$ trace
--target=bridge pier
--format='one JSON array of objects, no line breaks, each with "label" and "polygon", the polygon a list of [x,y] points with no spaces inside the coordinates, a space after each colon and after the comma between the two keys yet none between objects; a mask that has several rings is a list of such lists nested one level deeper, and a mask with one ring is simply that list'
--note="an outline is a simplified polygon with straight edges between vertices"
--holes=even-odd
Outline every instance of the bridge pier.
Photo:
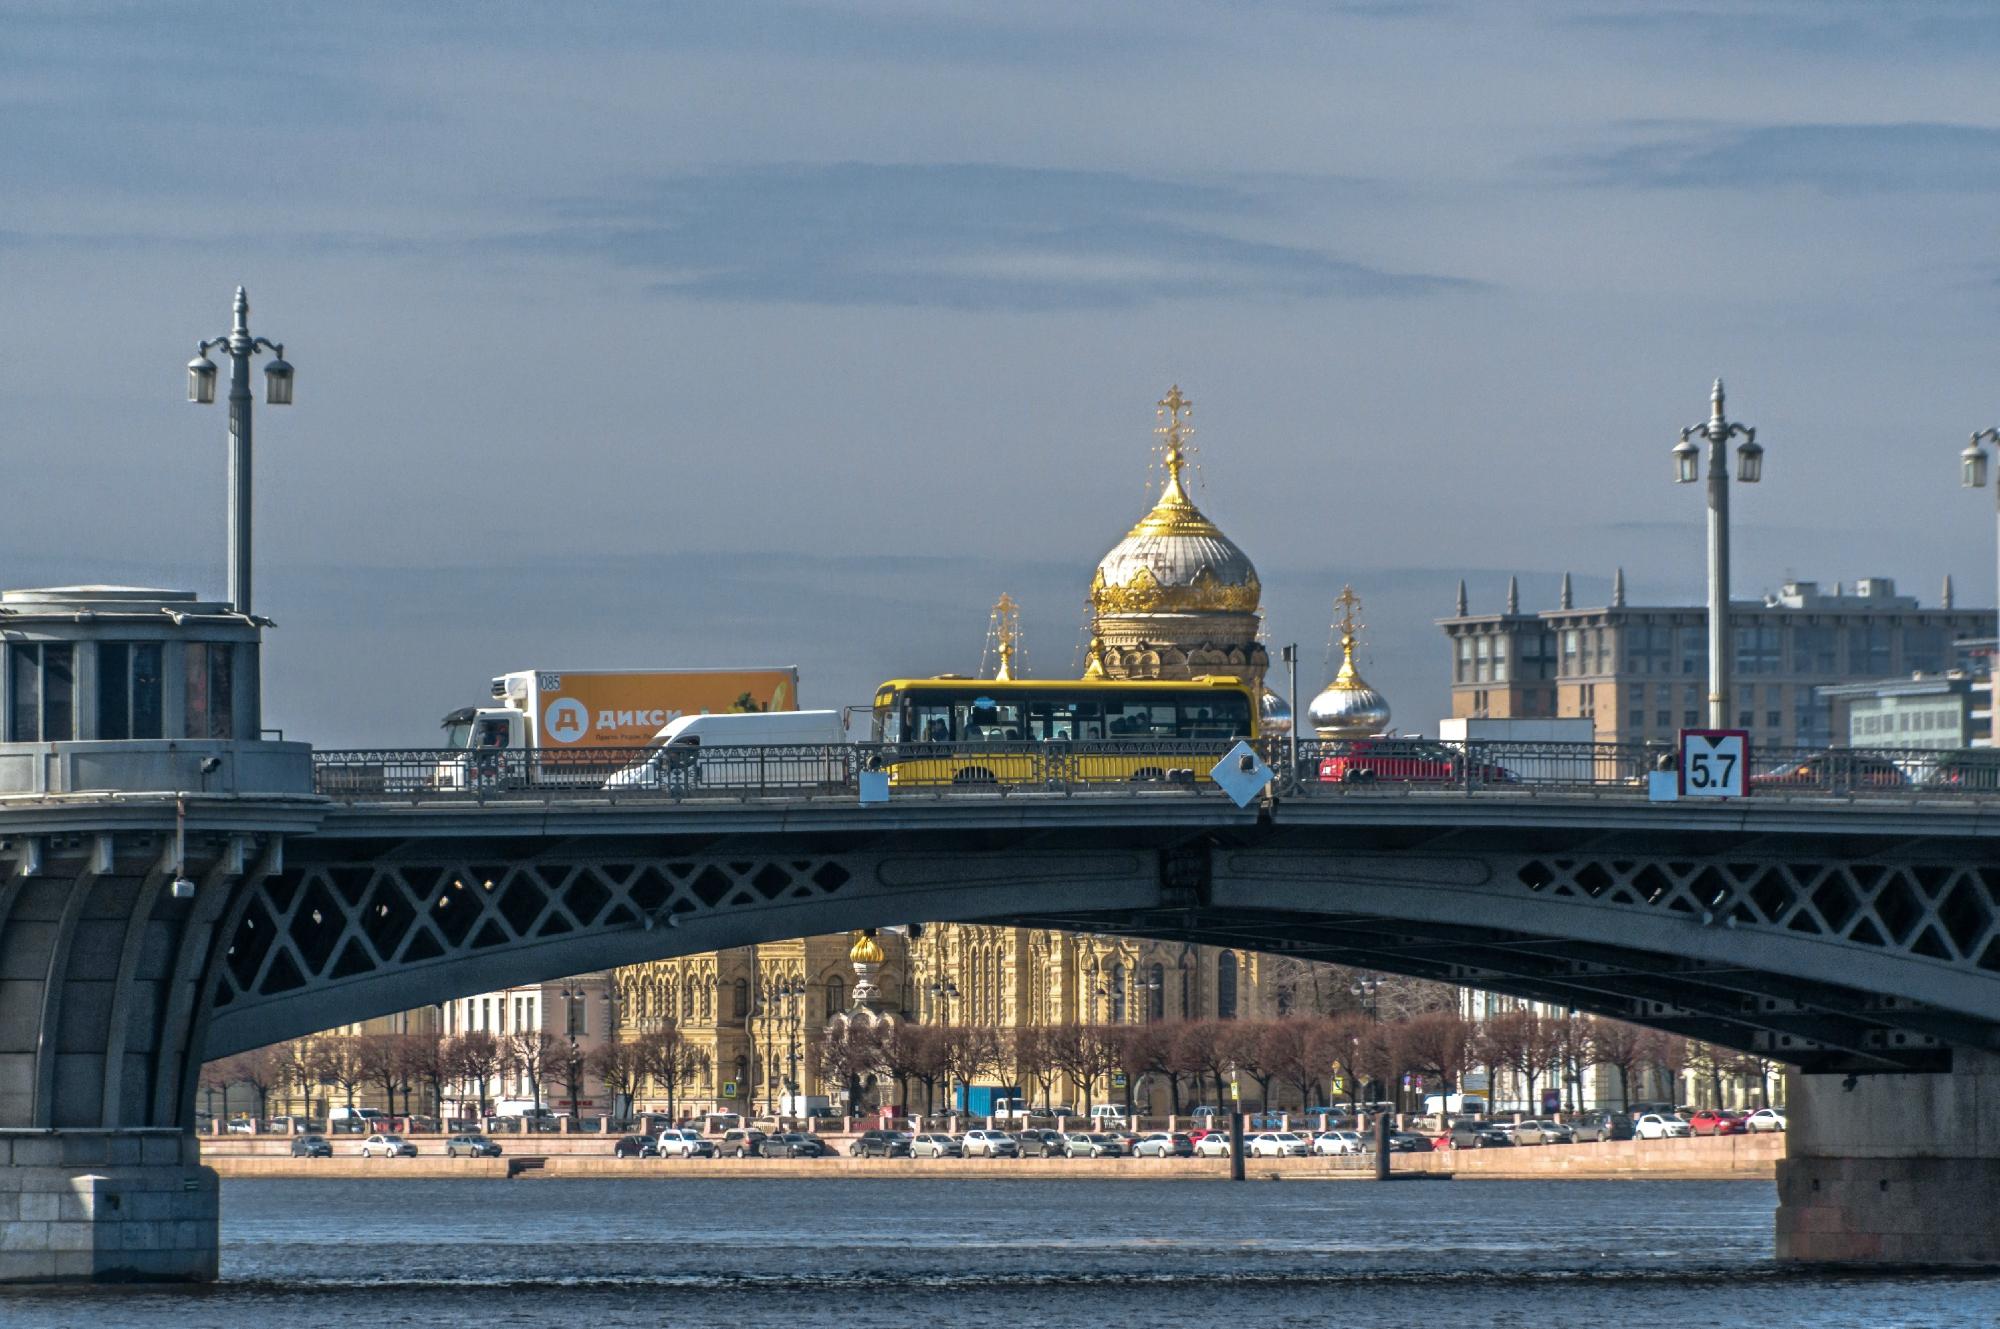
[{"label": "bridge pier", "polygon": [[2000,1226],[1991,1217],[2000,1210],[2000,1056],[1960,1048],[1951,1073],[1861,1076],[1846,1087],[1842,1076],[1790,1073],[1787,1157],[1778,1164],[1777,1258],[1782,1262],[1814,1264],[2000,1266]]},{"label": "bridge pier", "polygon": [[200,1165],[198,1141],[191,1132],[169,1128],[120,1130],[0,1130],[0,1282],[209,1282],[218,1272],[218,1192],[216,1172]]}]

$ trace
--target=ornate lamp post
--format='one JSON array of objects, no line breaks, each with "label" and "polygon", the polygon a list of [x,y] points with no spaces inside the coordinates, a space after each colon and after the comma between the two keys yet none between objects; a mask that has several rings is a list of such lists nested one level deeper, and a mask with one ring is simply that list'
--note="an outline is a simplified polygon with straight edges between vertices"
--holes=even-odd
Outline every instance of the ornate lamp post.
[{"label": "ornate lamp post", "polygon": [[1740,437],[1737,479],[1746,484],[1760,481],[1763,448],[1755,442],[1755,429],[1727,419],[1724,412],[1724,385],[1719,378],[1713,386],[1711,420],[1682,429],[1679,443],[1674,449],[1677,483],[1694,483],[1699,477],[1700,448],[1693,440],[1699,437],[1707,442],[1707,520],[1709,727],[1719,729],[1731,727],[1728,691],[1731,656],[1728,619],[1729,593],[1728,471],[1725,450],[1730,439]]},{"label": "ornate lamp post", "polygon": [[232,365],[229,401],[229,461],[228,552],[230,600],[237,613],[252,613],[252,416],[249,380],[251,358],[259,351],[270,350],[275,356],[265,366],[268,405],[280,406],[292,404],[294,369],[284,358],[283,344],[252,336],[248,328],[249,305],[244,287],[235,290],[233,328],[224,336],[200,342],[198,355],[188,363],[188,401],[211,405],[215,399],[217,367],[208,357],[211,350],[224,347]]},{"label": "ornate lamp post", "polygon": [[[1961,454],[1963,486],[1969,488],[1985,487],[1987,480],[1987,456],[1982,445],[1990,442],[2000,450],[2000,429],[1990,428],[1971,434],[1968,445]],[[2000,663],[2000,633],[1997,633],[1993,666],[1989,668],[1989,687],[2000,687]],[[1990,704],[1995,742],[2000,743],[2000,702]],[[1996,499],[2000,501],[2000,486],[1996,486]]]}]

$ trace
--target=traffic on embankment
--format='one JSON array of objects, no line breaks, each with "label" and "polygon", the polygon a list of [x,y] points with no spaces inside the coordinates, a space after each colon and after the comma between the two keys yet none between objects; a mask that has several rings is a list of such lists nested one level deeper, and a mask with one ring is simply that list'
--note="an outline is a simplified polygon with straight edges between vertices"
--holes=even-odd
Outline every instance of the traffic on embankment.
[{"label": "traffic on embankment", "polygon": [[[784,1156],[673,1156],[629,1147],[623,1156],[601,1138],[551,1136],[509,1142],[498,1156],[450,1150],[451,1136],[407,1136],[399,1141],[413,1150],[359,1152],[359,1146],[346,1143],[338,1154],[293,1153],[299,1143],[281,1138],[220,1137],[204,1141],[203,1162],[224,1178],[413,1179],[466,1178],[506,1179],[633,1178],[656,1180],[765,1177],[997,1179],[1078,1178],[1148,1180],[1229,1180],[1233,1160],[1226,1156],[1050,1154],[1024,1158],[1015,1153],[966,1156],[963,1150],[912,1157],[907,1151],[865,1157],[853,1149],[859,1138],[825,1137],[825,1153]],[[1785,1148],[1782,1133],[1748,1133],[1687,1138],[1607,1140],[1538,1148],[1449,1148],[1389,1153],[1390,1177],[1478,1180],[1583,1179],[1772,1180]],[[1246,1150],[1243,1172],[1251,1180],[1373,1180],[1376,1163],[1370,1151],[1252,1155]]]}]

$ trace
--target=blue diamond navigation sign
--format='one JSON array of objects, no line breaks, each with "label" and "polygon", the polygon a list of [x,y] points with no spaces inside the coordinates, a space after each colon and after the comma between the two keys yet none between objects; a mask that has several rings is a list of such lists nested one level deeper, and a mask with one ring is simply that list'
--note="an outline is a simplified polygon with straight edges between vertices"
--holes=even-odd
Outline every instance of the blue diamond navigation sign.
[{"label": "blue diamond navigation sign", "polygon": [[1274,772],[1246,741],[1239,741],[1209,772],[1211,778],[1240,808],[1245,807],[1259,796],[1274,778]]}]

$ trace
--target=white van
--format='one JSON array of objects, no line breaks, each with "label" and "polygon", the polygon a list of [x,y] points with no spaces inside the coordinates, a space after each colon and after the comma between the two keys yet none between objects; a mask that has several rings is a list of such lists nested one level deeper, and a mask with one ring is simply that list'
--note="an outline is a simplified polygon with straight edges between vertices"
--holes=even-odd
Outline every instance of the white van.
[{"label": "white van", "polygon": [[845,727],[839,710],[702,714],[679,717],[660,730],[648,744],[653,751],[642,761],[613,775],[605,784],[606,789],[667,789],[675,791],[718,788],[801,787],[845,784],[847,771]]},{"label": "white van", "polygon": [[1127,1114],[1122,1106],[1111,1104],[1098,1104],[1091,1108],[1090,1115],[1092,1127],[1099,1128],[1127,1125]]}]

